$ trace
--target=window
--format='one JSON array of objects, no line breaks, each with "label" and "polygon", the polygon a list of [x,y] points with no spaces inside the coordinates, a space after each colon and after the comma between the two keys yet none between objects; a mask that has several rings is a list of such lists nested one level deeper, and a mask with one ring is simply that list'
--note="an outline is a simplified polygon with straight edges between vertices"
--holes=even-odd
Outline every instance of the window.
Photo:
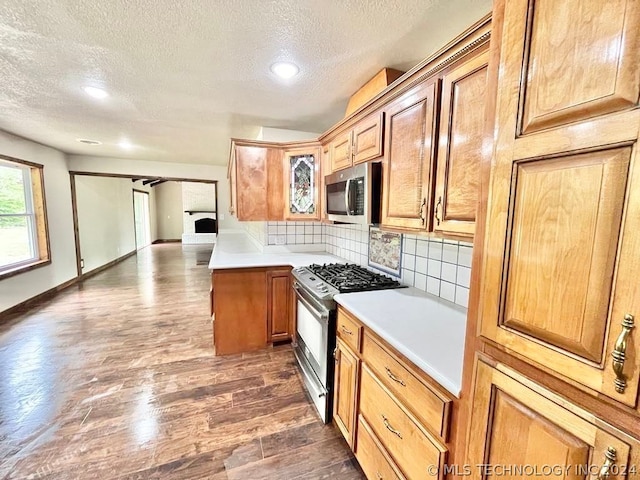
[{"label": "window", "polygon": [[49,250],[44,203],[43,166],[7,157],[0,156],[0,278],[17,273],[31,268],[49,263]]}]

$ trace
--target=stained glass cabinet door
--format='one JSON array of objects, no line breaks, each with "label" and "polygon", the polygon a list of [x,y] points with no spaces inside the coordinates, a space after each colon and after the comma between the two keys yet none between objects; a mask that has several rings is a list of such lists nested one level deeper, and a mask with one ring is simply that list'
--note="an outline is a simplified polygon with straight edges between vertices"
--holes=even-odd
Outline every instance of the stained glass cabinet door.
[{"label": "stained glass cabinet door", "polygon": [[321,153],[320,148],[307,148],[286,151],[284,157],[284,169],[286,178],[285,187],[286,192],[285,215],[286,220],[320,220],[319,190],[321,186],[319,180]]}]

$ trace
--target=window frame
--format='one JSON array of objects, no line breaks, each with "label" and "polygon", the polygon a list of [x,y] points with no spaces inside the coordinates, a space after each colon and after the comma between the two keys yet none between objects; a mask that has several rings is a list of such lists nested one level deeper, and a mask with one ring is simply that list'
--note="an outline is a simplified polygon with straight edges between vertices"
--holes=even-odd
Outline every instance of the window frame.
[{"label": "window frame", "polygon": [[50,264],[51,260],[44,179],[44,166],[39,164],[0,154],[0,165],[6,164],[20,169],[23,173],[23,179],[25,198],[25,213],[12,215],[27,218],[31,248],[36,254],[29,259],[0,267],[0,280]]}]

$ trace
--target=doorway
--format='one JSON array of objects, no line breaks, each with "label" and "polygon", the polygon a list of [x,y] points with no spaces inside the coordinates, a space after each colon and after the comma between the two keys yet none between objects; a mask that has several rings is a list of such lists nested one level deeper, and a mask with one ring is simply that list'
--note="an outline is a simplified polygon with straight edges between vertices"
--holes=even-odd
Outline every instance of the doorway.
[{"label": "doorway", "polygon": [[139,250],[151,244],[151,228],[150,221],[149,198],[149,194],[146,192],[135,190],[133,191],[134,207],[134,219],[135,227],[136,249]]}]

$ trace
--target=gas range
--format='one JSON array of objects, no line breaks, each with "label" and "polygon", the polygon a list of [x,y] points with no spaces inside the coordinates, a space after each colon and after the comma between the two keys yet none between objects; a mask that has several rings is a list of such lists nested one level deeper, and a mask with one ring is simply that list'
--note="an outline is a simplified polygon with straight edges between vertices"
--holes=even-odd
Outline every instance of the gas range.
[{"label": "gas range", "polygon": [[388,276],[372,272],[363,267],[353,264],[313,264],[309,266],[294,269],[293,274],[299,284],[319,300],[324,302],[331,301],[335,294],[398,288],[405,287],[397,281]]}]

